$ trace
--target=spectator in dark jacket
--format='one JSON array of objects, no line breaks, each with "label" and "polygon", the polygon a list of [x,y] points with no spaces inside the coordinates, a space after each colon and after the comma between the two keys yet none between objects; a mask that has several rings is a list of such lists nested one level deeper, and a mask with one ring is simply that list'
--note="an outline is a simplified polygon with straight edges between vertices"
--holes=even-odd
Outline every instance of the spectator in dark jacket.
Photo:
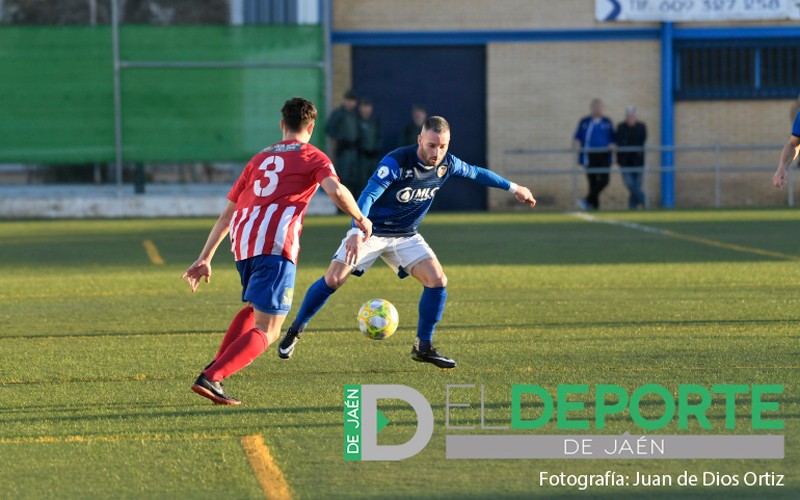
[{"label": "spectator in dark jacket", "polygon": [[617,154],[617,161],[622,171],[623,180],[629,192],[629,206],[632,210],[645,205],[645,196],[642,190],[642,183],[644,174],[645,156],[644,147],[647,137],[646,125],[637,119],[635,106],[627,106],[624,121],[618,124],[616,131],[616,137],[618,149]]}]

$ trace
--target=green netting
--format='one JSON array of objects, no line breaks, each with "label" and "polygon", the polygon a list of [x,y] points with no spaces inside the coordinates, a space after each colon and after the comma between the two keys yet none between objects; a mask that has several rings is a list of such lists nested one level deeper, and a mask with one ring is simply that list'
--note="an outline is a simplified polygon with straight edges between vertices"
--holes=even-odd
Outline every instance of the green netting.
[{"label": "green netting", "polygon": [[114,158],[113,103],[113,73],[110,27],[1,27],[0,33],[0,162],[28,162],[61,163],[89,161],[107,161]]},{"label": "green netting", "polygon": [[[257,69],[235,70],[185,69],[131,69],[125,71],[122,83],[123,95],[124,158],[134,161],[239,161],[247,159],[263,147],[280,139],[279,111],[285,99],[298,95],[305,97],[316,103],[322,102],[321,69]],[[324,138],[322,132],[314,135],[315,143]]]},{"label": "green netting", "polygon": [[120,33],[120,57],[125,60],[158,61],[220,61],[237,62],[241,61],[278,62],[317,62],[323,60],[322,29],[318,26],[301,25],[199,26],[178,26],[164,27],[144,25],[122,25]]},{"label": "green netting", "polygon": [[[125,161],[239,161],[249,158],[255,151],[279,138],[279,109],[285,99],[299,94],[317,103],[324,117],[324,72],[320,69],[161,69],[127,68],[122,71],[123,156]],[[2,27],[0,35],[0,162],[80,163],[113,161],[114,157],[113,78],[110,27]],[[122,26],[119,34],[122,60],[157,61],[290,62],[316,62],[322,60],[322,30],[315,26],[180,26],[176,27]],[[318,144],[324,139],[321,133],[314,138]]]}]

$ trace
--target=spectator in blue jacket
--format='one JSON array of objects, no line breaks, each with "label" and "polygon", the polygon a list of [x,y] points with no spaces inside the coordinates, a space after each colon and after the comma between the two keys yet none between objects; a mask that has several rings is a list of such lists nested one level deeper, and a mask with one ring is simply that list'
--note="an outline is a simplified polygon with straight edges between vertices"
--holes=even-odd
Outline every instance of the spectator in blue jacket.
[{"label": "spectator in blue jacket", "polygon": [[603,101],[597,97],[591,101],[590,108],[590,115],[582,118],[579,122],[574,135],[573,147],[579,151],[578,162],[585,167],[589,188],[586,198],[578,201],[579,206],[584,210],[599,209],[599,196],[603,189],[608,185],[610,177],[609,173],[612,162],[613,147],[616,141],[613,122],[603,114]]}]

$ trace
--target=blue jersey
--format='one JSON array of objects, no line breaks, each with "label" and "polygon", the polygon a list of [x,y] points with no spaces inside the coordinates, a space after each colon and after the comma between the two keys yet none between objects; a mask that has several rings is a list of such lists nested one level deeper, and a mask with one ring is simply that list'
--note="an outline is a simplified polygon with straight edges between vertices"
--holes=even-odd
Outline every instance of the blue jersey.
[{"label": "blue jersey", "polygon": [[427,165],[417,156],[417,145],[398,148],[385,156],[380,162],[367,187],[362,193],[358,201],[359,207],[372,221],[374,234],[380,236],[407,236],[416,234],[422,220],[430,208],[437,193],[449,178],[453,176],[472,179],[484,185],[509,190],[512,183],[485,169],[468,164],[448,152],[443,161],[436,167]]},{"label": "blue jersey", "polygon": [[799,137],[800,137],[800,111],[798,111],[798,113],[795,119],[792,129],[792,135]]},{"label": "blue jersey", "polygon": [[[574,139],[580,142],[582,148],[605,148],[616,141],[613,123],[606,116],[595,120],[592,116],[587,116],[580,120],[577,127],[574,135]],[[588,158],[586,153],[579,153],[579,163],[582,165],[588,165]]]}]

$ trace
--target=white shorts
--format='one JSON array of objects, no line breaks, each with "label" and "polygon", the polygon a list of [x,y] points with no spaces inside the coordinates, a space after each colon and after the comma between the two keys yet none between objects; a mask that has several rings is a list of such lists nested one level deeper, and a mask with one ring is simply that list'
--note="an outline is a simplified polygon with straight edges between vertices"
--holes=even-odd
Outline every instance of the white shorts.
[{"label": "white shorts", "polygon": [[[379,257],[391,268],[396,272],[401,279],[409,275],[414,266],[425,260],[437,257],[421,235],[417,234],[413,236],[399,237],[385,237],[372,235],[362,246],[359,259],[353,269],[353,274],[359,276],[368,270],[376,261]],[[334,261],[345,263],[346,251],[346,241],[348,237],[345,237],[333,258]]]}]

